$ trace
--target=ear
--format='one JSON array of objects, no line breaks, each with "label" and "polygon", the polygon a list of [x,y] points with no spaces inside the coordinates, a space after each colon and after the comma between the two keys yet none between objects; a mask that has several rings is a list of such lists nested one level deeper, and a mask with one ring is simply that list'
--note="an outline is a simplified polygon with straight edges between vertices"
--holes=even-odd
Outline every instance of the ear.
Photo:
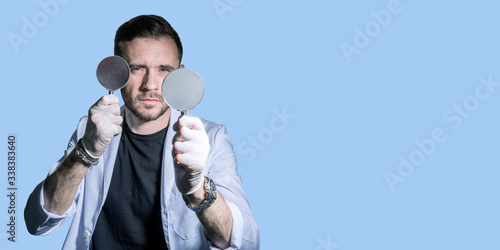
[{"label": "ear", "polygon": [[180,68],[184,68],[186,67],[182,64],[178,67]]}]

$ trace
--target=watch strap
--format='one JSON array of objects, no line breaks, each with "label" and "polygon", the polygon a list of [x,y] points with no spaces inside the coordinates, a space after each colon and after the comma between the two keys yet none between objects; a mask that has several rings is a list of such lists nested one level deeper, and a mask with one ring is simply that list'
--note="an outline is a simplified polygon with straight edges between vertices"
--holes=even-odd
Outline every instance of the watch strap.
[{"label": "watch strap", "polygon": [[197,213],[203,212],[207,209],[213,204],[217,197],[217,194],[216,187],[214,183],[210,178],[206,177],[205,188],[204,186],[205,190],[206,197],[204,201],[199,205],[195,207],[192,206],[187,199],[185,195],[182,195],[187,207],[191,209],[193,211]]},{"label": "watch strap", "polygon": [[77,143],[76,147],[75,148],[76,155],[83,161],[87,164],[90,165],[98,165],[99,161],[99,158],[95,158],[91,156],[90,155],[85,149],[83,145],[81,138]]}]

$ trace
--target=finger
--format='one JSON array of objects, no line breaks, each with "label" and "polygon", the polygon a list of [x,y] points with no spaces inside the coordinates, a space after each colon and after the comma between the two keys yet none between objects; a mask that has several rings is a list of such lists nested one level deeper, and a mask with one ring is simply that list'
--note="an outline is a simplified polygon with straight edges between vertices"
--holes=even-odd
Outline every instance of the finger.
[{"label": "finger", "polygon": [[182,137],[180,133],[176,133],[173,138],[172,143],[178,142],[182,142],[185,141],[183,137]]},{"label": "finger", "polygon": [[121,111],[119,105],[117,104],[113,104],[108,106],[104,105],[95,105],[90,108],[89,113],[91,115],[92,115],[103,112],[106,113],[108,113],[114,116],[118,116],[121,115]]},{"label": "finger", "polygon": [[116,136],[122,132],[122,127],[120,126],[113,126],[113,137]]},{"label": "finger", "polygon": [[113,118],[119,117],[111,113],[106,110],[94,110],[91,114],[91,119],[94,123],[105,122],[111,122]]},{"label": "finger", "polygon": [[111,122],[116,125],[120,126],[123,122],[123,117],[118,115],[119,116],[112,116],[110,119]]},{"label": "finger", "polygon": [[91,108],[92,109],[102,110],[111,105],[117,104],[116,105],[120,104],[119,103],[119,98],[113,95],[104,95],[106,96],[102,96]]},{"label": "finger", "polygon": [[194,141],[206,141],[208,137],[206,136],[204,131],[199,131],[190,129],[186,127],[182,127],[179,131],[174,137],[174,142],[179,141],[177,142]]},{"label": "finger", "polygon": [[185,127],[195,130],[203,130],[205,129],[203,125],[203,124],[199,118],[195,117],[185,116],[183,116],[178,120],[180,128]]},{"label": "finger", "polygon": [[193,161],[192,157],[189,157],[188,154],[177,154],[175,159],[177,163],[185,168],[187,172],[192,172],[191,167],[194,161]]},{"label": "finger", "polygon": [[198,171],[203,168],[204,164],[204,162],[200,162],[200,161],[198,156],[191,153],[185,153],[183,154],[177,154],[175,160],[181,165],[185,167],[186,171],[191,172]]},{"label": "finger", "polygon": [[121,116],[117,116],[107,113],[109,114],[104,115],[102,120],[101,121],[104,125],[105,126],[121,126],[121,125],[123,121],[123,117]]},{"label": "finger", "polygon": [[121,111],[119,105],[117,104],[107,105],[103,105],[99,103],[95,103],[89,110],[89,114],[94,114],[102,111],[113,114],[114,115],[120,115]]},{"label": "finger", "polygon": [[104,124],[106,125],[98,125],[97,130],[98,128],[99,133],[99,137],[108,141],[113,137],[121,133],[122,131],[122,127],[118,125],[110,124]]},{"label": "finger", "polygon": [[185,127],[181,127],[178,133],[181,137],[183,141],[187,141],[194,140],[196,137],[196,132],[194,131],[189,128]]},{"label": "finger", "polygon": [[123,122],[123,117],[121,116],[117,116],[105,111],[99,111],[101,112],[94,113],[90,118],[91,123],[92,123],[96,130],[101,132],[102,133],[107,133],[105,132],[111,130],[110,127],[116,126],[120,126]]},{"label": "finger", "polygon": [[119,99],[116,95],[110,94],[108,95],[102,96],[100,100],[98,101],[99,105],[103,105],[107,106],[115,104],[119,104]]},{"label": "finger", "polygon": [[188,142],[175,142],[173,146],[174,149],[176,153],[181,154],[183,154],[192,151],[193,147],[192,143]]},{"label": "finger", "polygon": [[121,115],[121,111],[119,105],[117,104],[112,104],[114,105],[107,106],[105,109],[105,111],[110,113],[116,116],[120,116]]}]

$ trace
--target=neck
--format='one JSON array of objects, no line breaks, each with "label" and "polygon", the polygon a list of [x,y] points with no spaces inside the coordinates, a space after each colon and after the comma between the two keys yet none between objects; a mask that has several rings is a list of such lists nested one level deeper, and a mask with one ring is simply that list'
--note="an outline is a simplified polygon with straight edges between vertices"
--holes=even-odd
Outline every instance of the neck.
[{"label": "neck", "polygon": [[137,134],[143,135],[147,135],[155,133],[161,130],[169,125],[170,114],[171,108],[170,108],[161,116],[157,119],[153,121],[144,121],[140,119],[136,116],[125,106],[125,120],[127,124],[131,131]]}]

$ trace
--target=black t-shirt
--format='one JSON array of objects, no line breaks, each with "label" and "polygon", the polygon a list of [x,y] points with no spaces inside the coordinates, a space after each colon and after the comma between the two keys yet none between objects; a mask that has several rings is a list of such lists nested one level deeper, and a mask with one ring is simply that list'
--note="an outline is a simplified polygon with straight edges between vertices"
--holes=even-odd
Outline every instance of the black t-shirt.
[{"label": "black t-shirt", "polygon": [[93,249],[99,250],[126,249],[167,249],[163,232],[160,211],[160,192],[163,146],[168,126],[159,132],[149,135],[141,135],[133,133],[128,126],[124,123],[113,174],[106,200],[98,219],[93,235]]}]

